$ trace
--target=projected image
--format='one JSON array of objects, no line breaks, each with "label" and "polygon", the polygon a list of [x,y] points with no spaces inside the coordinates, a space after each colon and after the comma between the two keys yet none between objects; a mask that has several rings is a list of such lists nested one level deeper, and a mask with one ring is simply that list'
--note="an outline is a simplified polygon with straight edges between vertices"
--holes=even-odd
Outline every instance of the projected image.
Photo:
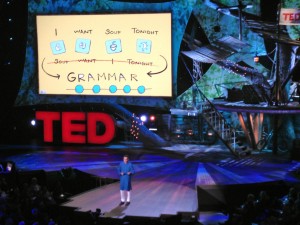
[{"label": "projected image", "polygon": [[41,15],[37,16],[38,58],[38,66],[39,94],[93,95],[138,96],[171,97],[172,93],[171,18],[171,13],[146,13],[144,14],[86,15]]}]

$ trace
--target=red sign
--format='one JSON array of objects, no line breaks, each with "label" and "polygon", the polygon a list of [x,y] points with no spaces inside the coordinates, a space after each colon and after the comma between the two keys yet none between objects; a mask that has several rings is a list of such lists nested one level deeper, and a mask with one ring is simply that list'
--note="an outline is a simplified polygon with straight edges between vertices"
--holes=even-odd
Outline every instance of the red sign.
[{"label": "red sign", "polygon": [[[36,114],[36,120],[42,120],[44,125],[44,142],[53,142],[54,131],[53,126],[54,121],[61,121],[62,142],[67,143],[75,143],[82,144],[86,143],[93,144],[105,144],[111,142],[115,135],[115,122],[112,116],[106,113],[94,112],[85,113],[83,112],[59,112],[37,111]],[[100,122],[104,128],[104,132],[100,134],[97,133],[97,126]]]},{"label": "red sign", "polygon": [[279,24],[282,25],[300,25],[300,9],[292,8],[282,8],[280,12],[280,19]]}]

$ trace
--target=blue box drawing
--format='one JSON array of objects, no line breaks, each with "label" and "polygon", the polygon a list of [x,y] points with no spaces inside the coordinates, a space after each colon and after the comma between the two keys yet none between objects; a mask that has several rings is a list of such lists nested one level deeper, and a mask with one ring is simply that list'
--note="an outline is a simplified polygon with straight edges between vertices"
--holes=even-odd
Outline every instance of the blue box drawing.
[{"label": "blue box drawing", "polygon": [[152,42],[151,40],[141,39],[137,39],[136,46],[136,51],[140,53],[150,54],[151,52]]},{"label": "blue box drawing", "polygon": [[78,38],[76,41],[75,51],[79,53],[89,54],[91,41],[90,39],[86,39]]},{"label": "blue box drawing", "polygon": [[113,40],[108,40],[105,42],[106,48],[107,53],[109,54],[118,53],[122,52],[121,40],[119,39],[111,39]]},{"label": "blue box drawing", "polygon": [[65,53],[66,51],[65,47],[64,42],[63,40],[57,40],[59,41],[54,41],[50,43],[50,46],[53,54],[55,55]]}]

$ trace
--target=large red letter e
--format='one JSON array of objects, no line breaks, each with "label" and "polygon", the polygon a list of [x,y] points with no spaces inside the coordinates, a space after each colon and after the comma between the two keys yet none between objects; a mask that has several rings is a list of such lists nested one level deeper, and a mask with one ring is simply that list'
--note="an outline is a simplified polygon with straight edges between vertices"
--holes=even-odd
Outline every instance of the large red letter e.
[{"label": "large red letter e", "polygon": [[[63,112],[62,115],[62,141],[65,143],[85,143],[86,141],[86,133],[85,135],[86,129],[85,127],[86,125],[82,123],[85,122],[85,113],[81,112]],[[73,122],[77,121],[77,123]]]}]

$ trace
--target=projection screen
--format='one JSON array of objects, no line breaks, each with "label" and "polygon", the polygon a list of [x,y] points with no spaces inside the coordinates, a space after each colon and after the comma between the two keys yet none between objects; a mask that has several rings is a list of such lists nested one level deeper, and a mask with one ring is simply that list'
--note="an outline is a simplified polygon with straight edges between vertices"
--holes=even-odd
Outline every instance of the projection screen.
[{"label": "projection screen", "polygon": [[171,13],[137,13],[135,14],[77,15],[36,15],[37,31],[38,63],[38,81],[39,95],[72,95],[131,96],[172,97],[172,66]]}]

